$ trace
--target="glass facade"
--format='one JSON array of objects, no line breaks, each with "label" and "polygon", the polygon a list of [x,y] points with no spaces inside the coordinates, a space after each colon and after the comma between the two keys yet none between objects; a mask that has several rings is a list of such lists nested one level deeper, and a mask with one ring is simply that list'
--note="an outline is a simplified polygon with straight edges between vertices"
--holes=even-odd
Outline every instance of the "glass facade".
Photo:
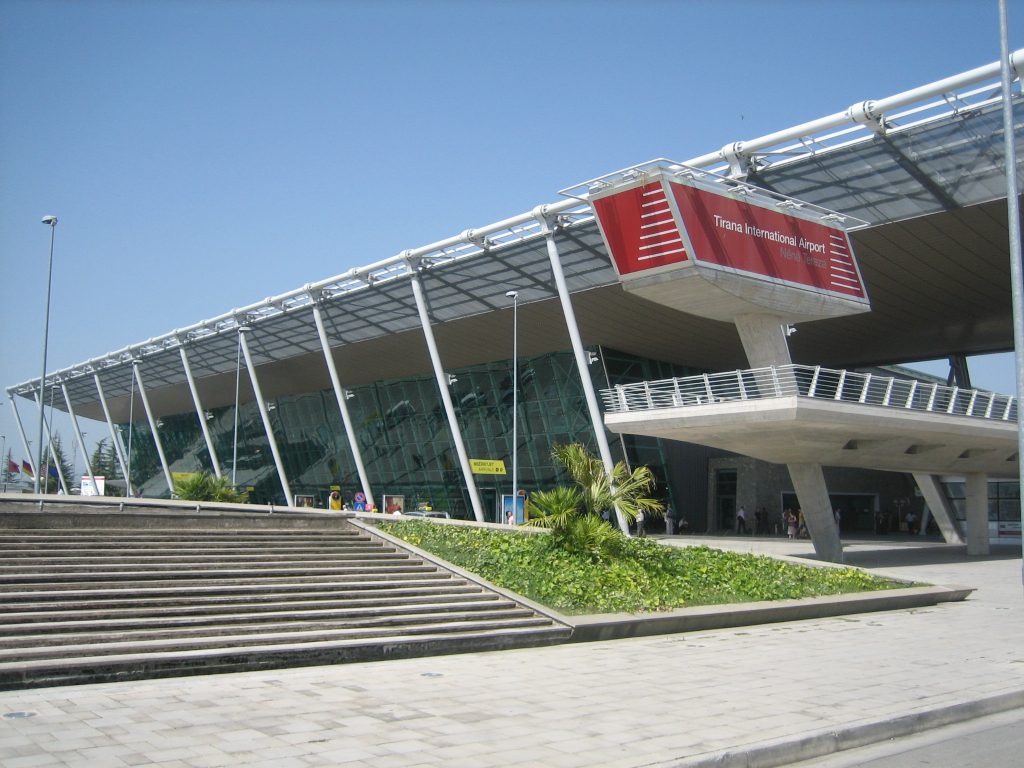
[{"label": "glass facade", "polygon": [[[347,404],[375,501],[380,505],[385,494],[405,496],[406,509],[424,501],[459,518],[472,518],[472,509],[435,378],[430,375],[371,384],[351,390]],[[572,353],[562,352],[519,360],[517,443],[520,487],[529,491],[547,488],[568,481],[550,456],[554,444],[580,442],[596,453],[597,447]],[[348,502],[361,487],[333,390],[281,397],[269,403],[269,415],[293,495],[311,495],[323,508],[333,485]],[[513,387],[511,361],[501,361],[452,371],[451,395],[469,459],[504,460],[508,475],[475,475],[486,519],[496,520],[501,495],[511,493]],[[242,403],[238,416],[236,483],[255,503],[286,502],[256,403]],[[171,472],[195,472],[212,465],[195,412],[163,417],[158,427]],[[595,388],[696,372],[607,350],[596,350],[590,372]],[[169,496],[149,427],[137,422],[132,431],[132,483],[147,496]],[[651,437],[608,435],[614,459],[649,465],[659,480],[658,494],[667,497],[670,491],[661,442]],[[231,478],[235,442],[233,405],[206,413],[223,474]],[[127,427],[121,429],[127,443]]]},{"label": "glass facade", "polygon": [[[1010,481],[989,481],[988,486],[988,519],[990,523],[1015,523],[1019,525],[1021,518],[1020,495],[1020,487],[1018,482]],[[966,521],[967,514],[966,483],[961,481],[944,482],[947,496],[955,509],[957,517],[962,521]]]}]

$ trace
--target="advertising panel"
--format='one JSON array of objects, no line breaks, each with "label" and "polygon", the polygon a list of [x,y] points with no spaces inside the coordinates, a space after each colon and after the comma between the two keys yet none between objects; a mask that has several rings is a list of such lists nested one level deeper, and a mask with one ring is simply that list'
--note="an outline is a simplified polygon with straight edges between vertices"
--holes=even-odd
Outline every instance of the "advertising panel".
[{"label": "advertising panel", "polygon": [[105,495],[105,476],[99,476],[81,475],[80,495],[85,496],[100,496]]}]

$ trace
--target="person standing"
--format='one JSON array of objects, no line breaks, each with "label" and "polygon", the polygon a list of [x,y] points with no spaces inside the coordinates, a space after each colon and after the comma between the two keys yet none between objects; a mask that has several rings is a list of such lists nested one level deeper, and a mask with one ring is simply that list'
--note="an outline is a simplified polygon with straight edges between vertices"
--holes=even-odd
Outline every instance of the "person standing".
[{"label": "person standing", "polygon": [[642,510],[636,514],[636,535],[639,539],[645,537],[645,516]]},{"label": "person standing", "polygon": [[745,535],[747,532],[747,524],[745,508],[741,505],[737,513],[736,522],[736,533],[739,535]]},{"label": "person standing", "polygon": [[673,507],[670,503],[666,503],[665,519],[666,523],[666,535],[675,535],[677,532],[677,520],[676,513]]}]

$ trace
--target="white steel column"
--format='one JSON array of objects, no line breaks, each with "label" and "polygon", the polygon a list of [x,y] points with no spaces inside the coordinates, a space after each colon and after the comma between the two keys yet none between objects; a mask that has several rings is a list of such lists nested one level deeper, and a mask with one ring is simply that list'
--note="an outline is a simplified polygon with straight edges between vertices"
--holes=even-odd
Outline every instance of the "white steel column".
[{"label": "white steel column", "polygon": [[62,381],[61,388],[72,424],[77,443],[80,449],[84,459],[86,470],[93,488],[93,493],[96,497],[100,495],[94,478],[94,474],[80,428],[67,390],[66,383]]},{"label": "white steel column", "polygon": [[[545,237],[551,268],[556,284],[575,359],[600,455],[606,470],[610,475],[614,466],[604,426],[590,374],[586,352],[583,346],[571,301],[570,295],[561,265],[553,230],[545,212],[547,206],[540,206],[533,211],[535,216]],[[623,533],[628,534],[628,524],[621,510],[616,506],[615,511],[618,524]]]},{"label": "white steel column", "polygon": [[483,508],[471,469],[452,401],[447,376],[443,369],[427,311],[422,285],[417,270],[417,265],[410,263],[412,271],[411,282],[422,328],[435,374],[440,394],[448,420],[451,436],[454,443],[469,495],[475,519],[479,522],[484,522]]},{"label": "white steel column", "polygon": [[220,465],[207,424],[206,413],[203,408],[184,346],[180,346],[179,350],[185,372],[198,418],[210,456],[212,466],[217,478],[222,477]]},{"label": "white steel column", "polygon": [[34,467],[34,461],[32,455],[23,426],[13,393],[8,392],[8,395],[24,450],[30,464],[33,468],[33,472],[37,473],[38,469]]},{"label": "white steel column", "polygon": [[110,435],[112,443],[112,447],[118,460],[122,473],[123,477],[128,478],[127,462],[125,458],[124,447],[121,440],[120,433],[115,429],[98,373],[94,373],[94,380]]},{"label": "white steel column", "polygon": [[[49,448],[50,457],[53,464],[57,471],[59,483],[65,495],[69,495],[69,487],[64,477],[62,468],[55,452],[49,422],[43,418],[43,426],[45,430],[46,443]],[[42,468],[44,462],[40,462],[36,475],[37,478],[41,484],[41,493],[45,493],[45,485],[48,479],[39,476],[39,472]],[[35,394],[36,401],[42,411],[42,400],[39,390]],[[43,457],[42,450],[39,457]]]},{"label": "white steel column", "polygon": [[347,406],[346,391],[342,388],[325,329],[321,310],[318,304],[314,303],[313,308],[313,315],[334,391],[336,397],[354,462],[362,485],[362,489],[369,504],[375,504],[371,488],[358,444],[355,432]]},{"label": "white steel column", "polygon": [[248,372],[271,450],[288,507],[294,507],[294,499],[284,469],[283,463],[269,417],[269,413],[257,377],[246,337],[246,333],[242,332],[239,337]]},{"label": "white steel column", "polygon": [[141,374],[140,366],[136,361],[133,365],[135,379],[138,385],[139,392],[151,431],[168,487],[169,496],[174,494],[174,484],[162,445],[156,421],[151,409]]}]

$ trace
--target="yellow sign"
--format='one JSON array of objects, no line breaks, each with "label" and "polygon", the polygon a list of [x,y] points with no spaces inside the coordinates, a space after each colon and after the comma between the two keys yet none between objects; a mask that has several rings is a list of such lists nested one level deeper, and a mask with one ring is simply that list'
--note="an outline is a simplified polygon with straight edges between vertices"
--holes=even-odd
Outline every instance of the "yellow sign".
[{"label": "yellow sign", "polygon": [[501,460],[490,460],[470,459],[470,466],[473,474],[490,475],[506,475],[505,463]]}]

